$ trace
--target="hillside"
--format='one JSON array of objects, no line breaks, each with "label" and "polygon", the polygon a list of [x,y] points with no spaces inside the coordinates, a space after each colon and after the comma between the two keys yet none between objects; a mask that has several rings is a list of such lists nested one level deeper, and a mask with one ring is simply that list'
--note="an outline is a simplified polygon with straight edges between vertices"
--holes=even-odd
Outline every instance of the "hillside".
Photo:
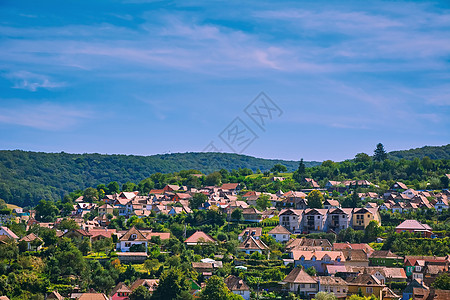
[{"label": "hillside", "polygon": [[389,152],[388,157],[393,160],[402,159],[413,160],[411,159],[418,158],[420,159],[426,156],[432,159],[450,159],[450,144],[442,146],[428,146],[407,150],[395,151]]},{"label": "hillside", "polygon": [[[267,170],[277,163],[285,165],[290,172],[298,168],[298,162],[290,161],[262,159],[249,156],[226,153],[182,153],[147,156],[55,153],[29,152],[19,150],[9,151],[0,151],[0,197],[9,203],[13,203],[22,206],[33,204],[42,199],[48,199],[59,200],[65,194],[78,189],[82,189],[102,183],[106,184],[112,181],[116,181],[120,184],[130,181],[136,183],[156,172],[169,173],[189,169],[200,170],[206,174],[223,168],[229,170],[243,168],[248,168],[254,170]],[[312,166],[320,164],[319,162],[305,162],[306,166]]]}]

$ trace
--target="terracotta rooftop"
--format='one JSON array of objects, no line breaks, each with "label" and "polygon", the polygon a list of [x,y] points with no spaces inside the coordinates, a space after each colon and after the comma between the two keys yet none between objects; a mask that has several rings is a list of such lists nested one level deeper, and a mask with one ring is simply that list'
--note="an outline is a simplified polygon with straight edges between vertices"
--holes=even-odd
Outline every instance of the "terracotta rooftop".
[{"label": "terracotta rooftop", "polygon": [[231,275],[224,279],[225,283],[230,291],[250,291],[250,289],[248,285],[239,277],[232,275]]},{"label": "terracotta rooftop", "polygon": [[299,267],[295,267],[285,278],[282,282],[290,283],[309,284],[315,284],[318,282],[317,281],[303,270],[303,268]]},{"label": "terracotta rooftop", "polygon": [[188,243],[193,243],[198,244],[199,242],[201,243],[212,242],[216,242],[212,237],[202,231],[197,231],[189,237],[183,242]]},{"label": "terracotta rooftop", "polygon": [[268,234],[285,234],[290,235],[290,232],[284,227],[280,225],[277,226],[268,232]]}]

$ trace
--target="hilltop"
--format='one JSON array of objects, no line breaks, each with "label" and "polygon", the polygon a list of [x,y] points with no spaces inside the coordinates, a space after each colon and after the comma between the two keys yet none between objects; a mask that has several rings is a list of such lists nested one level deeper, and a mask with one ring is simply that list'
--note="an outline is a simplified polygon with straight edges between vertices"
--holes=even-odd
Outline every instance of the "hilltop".
[{"label": "hilltop", "polygon": [[410,150],[393,151],[388,153],[388,157],[393,160],[399,159],[403,159],[412,160],[416,158],[422,159],[423,157],[427,156],[432,159],[450,159],[450,144],[442,146],[425,146],[420,148],[408,149]]},{"label": "hilltop", "polygon": [[[106,184],[112,181],[116,181],[120,184],[127,182],[138,182],[157,172],[168,173],[191,169],[198,170],[206,174],[223,168],[229,170],[243,168],[248,168],[254,171],[258,169],[262,171],[268,170],[276,164],[284,164],[290,172],[298,168],[298,162],[294,161],[264,159],[243,155],[227,153],[181,153],[146,156],[123,155],[87,154],[49,153],[14,150],[0,151],[0,197],[9,203],[13,203],[23,206],[31,205],[42,199],[58,200],[66,194],[78,189],[82,189],[102,183]],[[320,165],[320,162],[304,162],[307,167]]]},{"label": "hilltop", "polygon": [[[59,200],[66,194],[76,190],[107,183],[117,181],[120,185],[128,181],[137,183],[155,173],[170,173],[192,169],[197,170],[205,174],[222,169],[229,170],[243,168],[247,168],[253,171],[259,170],[263,172],[270,169],[276,164],[284,164],[290,173],[298,168],[298,161],[292,161],[257,158],[251,156],[228,153],[179,153],[147,156],[125,155],[87,154],[49,153],[14,150],[2,150],[0,154],[0,198],[8,202],[23,206],[35,205],[41,199]],[[391,160],[422,158],[426,155],[432,159],[450,159],[450,144],[439,147],[425,147],[401,151],[393,151],[388,154]],[[304,163],[306,167],[318,166],[322,162],[313,161]]]}]

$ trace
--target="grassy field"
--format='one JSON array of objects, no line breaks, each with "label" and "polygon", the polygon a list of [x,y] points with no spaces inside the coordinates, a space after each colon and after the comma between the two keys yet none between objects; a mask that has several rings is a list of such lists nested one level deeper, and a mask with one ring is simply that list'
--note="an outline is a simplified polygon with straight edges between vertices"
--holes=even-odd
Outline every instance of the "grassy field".
[{"label": "grassy field", "polygon": [[[266,177],[261,173],[262,174],[254,174],[246,176],[248,178],[255,178],[259,176],[263,176],[263,178],[267,178],[269,179],[275,176],[272,173],[270,176]],[[279,177],[292,178],[293,173],[280,173],[276,176],[274,177]]]},{"label": "grassy field", "polygon": [[13,209],[20,208],[22,208],[18,206],[13,204],[6,204],[8,208],[12,210]]}]

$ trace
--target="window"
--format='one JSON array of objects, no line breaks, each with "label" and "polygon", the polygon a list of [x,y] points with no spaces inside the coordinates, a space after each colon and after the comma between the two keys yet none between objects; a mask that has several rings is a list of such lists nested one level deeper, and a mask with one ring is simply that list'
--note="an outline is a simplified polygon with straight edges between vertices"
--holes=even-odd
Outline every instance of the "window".
[{"label": "window", "polygon": [[373,292],[373,288],[371,287],[367,287],[366,290],[367,295],[368,294],[372,294]]},{"label": "window", "polygon": [[300,288],[305,288],[305,284],[300,284]]},{"label": "window", "polygon": [[131,242],[125,242],[125,247],[131,247]]}]

